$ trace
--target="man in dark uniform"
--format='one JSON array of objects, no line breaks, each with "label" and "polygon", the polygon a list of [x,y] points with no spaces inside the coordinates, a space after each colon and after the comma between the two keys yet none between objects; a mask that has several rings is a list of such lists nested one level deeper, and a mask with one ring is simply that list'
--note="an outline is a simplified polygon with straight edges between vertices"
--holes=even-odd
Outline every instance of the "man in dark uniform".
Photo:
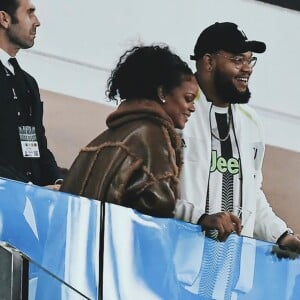
[{"label": "man in dark uniform", "polygon": [[48,150],[46,138],[42,120],[43,116],[43,105],[40,98],[39,89],[37,83],[33,77],[21,69],[15,57],[17,53],[20,49],[26,49],[33,46],[36,34],[36,30],[40,23],[35,13],[35,8],[30,0],[1,0],[0,5],[0,176],[25,182],[30,182],[41,186],[58,184],[61,179],[61,175],[53,154]]}]

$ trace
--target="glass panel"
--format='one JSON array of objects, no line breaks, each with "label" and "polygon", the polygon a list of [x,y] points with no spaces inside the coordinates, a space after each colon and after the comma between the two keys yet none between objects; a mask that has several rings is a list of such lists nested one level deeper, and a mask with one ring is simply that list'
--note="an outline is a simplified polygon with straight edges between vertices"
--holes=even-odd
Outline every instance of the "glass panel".
[{"label": "glass panel", "polygon": [[82,293],[75,288],[69,285],[35,263],[31,261],[29,265],[29,300],[41,300],[39,299],[48,300],[57,300],[66,299],[79,300],[90,299]]},{"label": "glass panel", "polygon": [[131,209],[110,204],[106,205],[104,246],[104,274],[99,274],[99,254],[100,202],[74,196],[37,187],[0,179],[0,239],[8,242],[30,258],[30,281],[29,290],[31,299],[85,299],[84,297],[97,300],[99,279],[101,285],[103,280],[104,300],[119,299],[145,299],[149,300],[168,299],[176,300],[213,299],[284,299],[295,300],[300,298],[300,260],[297,254],[284,250],[273,244],[232,234],[225,242],[218,242],[205,237],[199,226],[171,219],[155,218],[141,214]]},{"label": "glass panel", "polygon": [[[12,245],[38,264],[65,282],[80,289],[80,291],[91,298],[96,298],[97,292],[98,258],[98,245],[99,241],[98,237],[99,227],[98,219],[99,213],[99,201],[94,201],[84,198],[72,196],[64,193],[55,192],[48,189],[0,178],[0,239]],[[76,272],[79,268],[80,273]]]},{"label": "glass panel", "polygon": [[300,260],[297,254],[284,250],[273,244],[245,237],[240,237],[234,234],[230,235],[226,242],[220,242],[204,237],[200,227],[178,221],[148,217],[134,212],[130,213],[117,207],[109,206],[107,214],[110,223],[106,227],[106,235],[111,237],[106,240],[105,257],[104,299],[116,299],[119,294],[121,299],[139,299],[139,295],[143,295],[145,299],[173,299],[177,300],[200,299],[299,299],[300,291]]}]

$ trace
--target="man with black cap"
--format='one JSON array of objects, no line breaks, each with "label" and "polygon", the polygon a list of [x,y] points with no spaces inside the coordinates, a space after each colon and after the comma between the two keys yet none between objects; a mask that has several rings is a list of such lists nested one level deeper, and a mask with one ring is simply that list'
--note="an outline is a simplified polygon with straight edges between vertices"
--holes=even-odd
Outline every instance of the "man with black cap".
[{"label": "man with black cap", "polygon": [[248,83],[257,59],[252,53],[263,53],[266,49],[265,43],[257,41],[248,40],[244,32],[234,23],[226,22],[212,24],[200,34],[194,49],[194,54],[190,58],[196,61],[196,74],[201,91],[200,99],[196,104],[196,110],[183,132],[184,163],[182,173],[182,198],[177,202],[176,217],[196,224],[200,224],[209,236],[223,241],[232,232],[289,246],[293,250],[300,251],[300,240],[272,210],[261,188],[262,178],[262,164],[265,146],[260,122],[255,112],[247,104],[251,95],[248,87]]}]

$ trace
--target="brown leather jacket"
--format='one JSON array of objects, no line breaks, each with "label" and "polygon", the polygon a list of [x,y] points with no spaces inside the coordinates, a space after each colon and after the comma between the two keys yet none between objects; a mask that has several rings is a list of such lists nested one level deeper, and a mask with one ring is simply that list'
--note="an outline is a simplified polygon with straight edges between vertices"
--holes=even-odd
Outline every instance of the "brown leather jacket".
[{"label": "brown leather jacket", "polygon": [[145,214],[161,217],[173,217],[175,204],[178,194],[178,188],[179,174],[182,162],[179,136],[175,133],[173,122],[158,103],[150,100],[141,100],[137,101],[125,101],[108,117],[107,122],[108,129],[98,136],[81,151],[71,167],[60,190],[70,193],[134,208]]}]

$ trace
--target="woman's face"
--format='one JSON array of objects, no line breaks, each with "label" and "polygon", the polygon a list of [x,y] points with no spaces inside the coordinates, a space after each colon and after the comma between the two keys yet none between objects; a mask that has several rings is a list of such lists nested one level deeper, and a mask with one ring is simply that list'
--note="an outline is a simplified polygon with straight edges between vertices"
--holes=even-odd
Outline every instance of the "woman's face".
[{"label": "woman's face", "polygon": [[174,123],[175,128],[183,129],[191,114],[191,113],[195,111],[194,101],[198,94],[199,87],[197,82],[194,76],[190,76],[183,80],[180,86],[174,88],[171,92],[164,96],[165,101],[162,105],[163,108],[169,116],[170,116]]}]

